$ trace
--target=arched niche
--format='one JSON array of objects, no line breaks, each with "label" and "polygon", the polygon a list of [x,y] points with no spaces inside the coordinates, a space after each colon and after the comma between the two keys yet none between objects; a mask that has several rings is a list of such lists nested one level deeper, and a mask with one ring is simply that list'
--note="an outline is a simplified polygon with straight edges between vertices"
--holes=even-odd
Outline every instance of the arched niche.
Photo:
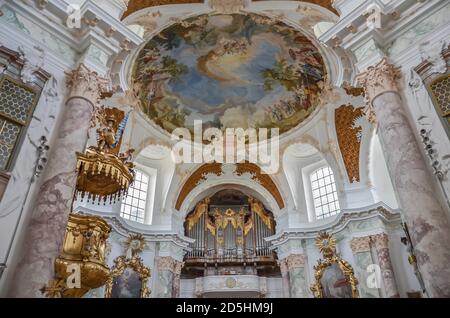
[{"label": "arched niche", "polygon": [[309,177],[312,172],[318,168],[327,165],[331,168],[335,177],[336,186],[340,203],[343,203],[345,198],[342,194],[343,185],[340,170],[333,156],[330,152],[325,153],[319,150],[317,145],[310,143],[294,143],[287,147],[283,154],[283,171],[288,181],[292,196],[297,210],[300,211],[303,221],[313,220],[312,213],[314,212],[311,203],[310,182]]},{"label": "arched niche", "polygon": [[193,196],[198,195],[208,189],[219,185],[236,184],[254,189],[264,197],[270,198],[271,208],[273,212],[282,210],[285,206],[285,200],[274,181],[270,175],[261,173],[261,169],[257,165],[250,163],[239,163],[235,165],[223,165],[219,163],[203,164],[191,174],[183,184],[175,201],[174,208],[179,211],[186,211],[187,206],[192,202]]}]

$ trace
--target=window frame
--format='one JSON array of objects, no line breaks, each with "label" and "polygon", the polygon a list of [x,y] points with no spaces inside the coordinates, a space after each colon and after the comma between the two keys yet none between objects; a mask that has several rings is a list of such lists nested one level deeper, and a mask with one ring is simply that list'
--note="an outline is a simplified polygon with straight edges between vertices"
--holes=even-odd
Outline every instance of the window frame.
[{"label": "window frame", "polygon": [[[130,185],[129,190],[126,196],[121,200],[120,204],[119,213],[120,217],[128,221],[137,222],[135,223],[145,224],[147,219],[148,210],[149,204],[149,192],[152,185],[152,176],[143,169],[135,169],[137,176],[138,172],[147,178],[147,189],[145,192],[145,199],[131,195],[131,199],[137,199],[138,201],[137,206],[133,205],[133,203],[129,204],[124,202],[128,199],[130,194],[130,190],[137,191],[142,191],[140,185],[139,189],[135,190],[134,186],[134,182]],[[139,215],[134,216],[130,213],[122,211],[122,206],[128,206],[131,208],[136,208],[139,210],[143,210],[142,220],[137,216]],[[144,201],[144,207],[143,209],[139,207],[139,201]],[[139,183],[143,183],[142,181],[138,181]],[[139,211],[136,212],[139,213]]]},{"label": "window frame", "polygon": [[[322,221],[337,215],[342,212],[341,202],[339,192],[340,187],[333,168],[329,165],[325,159],[319,161],[302,168],[302,176],[305,193],[305,198],[307,209],[309,222]],[[338,212],[334,214],[320,218],[317,217],[316,208],[314,202],[314,198],[312,186],[312,176],[316,171],[328,167],[333,174],[337,200],[332,202],[337,202],[339,206]]]},{"label": "window frame", "polygon": [[18,155],[25,138],[27,132],[37,105],[40,99],[41,91],[30,85],[23,83],[22,81],[7,74],[4,73],[0,75],[0,88],[5,80],[7,80],[24,89],[34,94],[34,99],[30,108],[28,111],[27,116],[24,124],[6,115],[0,114],[0,118],[6,121],[14,124],[20,126],[20,130],[14,143],[13,148],[11,152],[7,162],[4,168],[0,168],[0,171],[7,172],[12,171]]}]

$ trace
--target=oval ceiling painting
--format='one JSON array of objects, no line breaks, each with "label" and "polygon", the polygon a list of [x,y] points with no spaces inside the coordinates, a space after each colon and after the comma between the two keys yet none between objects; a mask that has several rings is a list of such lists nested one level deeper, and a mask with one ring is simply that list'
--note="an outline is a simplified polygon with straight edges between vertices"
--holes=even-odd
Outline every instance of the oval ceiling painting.
[{"label": "oval ceiling painting", "polygon": [[216,127],[221,129],[230,128],[280,128],[280,134],[298,125],[316,108],[326,72],[322,58],[317,49],[303,34],[281,22],[253,14],[204,15],[182,21],[171,26],[152,38],[141,51],[134,66],[133,75],[135,88],[139,95],[142,111],[158,125],[170,132],[179,127],[186,127],[193,130],[194,120],[202,120],[203,128]]}]

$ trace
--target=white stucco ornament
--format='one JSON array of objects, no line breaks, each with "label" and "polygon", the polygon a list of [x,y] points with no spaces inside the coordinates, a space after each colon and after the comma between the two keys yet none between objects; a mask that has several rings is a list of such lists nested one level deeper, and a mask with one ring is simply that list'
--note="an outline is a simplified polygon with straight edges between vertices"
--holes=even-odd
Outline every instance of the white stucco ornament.
[{"label": "white stucco ornament", "polygon": [[445,60],[442,55],[443,50],[447,47],[447,40],[442,40],[431,46],[429,42],[425,42],[420,45],[419,48],[422,60],[427,61],[432,64],[431,69],[430,68],[431,73],[438,73],[442,74],[446,73],[447,69],[447,64]]},{"label": "white stucco ornament", "polygon": [[45,51],[42,47],[38,46],[34,46],[34,50],[30,50],[23,47],[24,46],[19,46],[18,49],[22,59],[24,60],[24,64],[21,70],[21,80],[25,83],[29,83],[33,82],[35,78],[34,74],[43,66],[44,62],[45,55]]},{"label": "white stucco ornament", "polygon": [[248,6],[250,2],[250,0],[209,0],[208,3],[211,8],[216,11],[220,13],[233,13],[238,12]]}]

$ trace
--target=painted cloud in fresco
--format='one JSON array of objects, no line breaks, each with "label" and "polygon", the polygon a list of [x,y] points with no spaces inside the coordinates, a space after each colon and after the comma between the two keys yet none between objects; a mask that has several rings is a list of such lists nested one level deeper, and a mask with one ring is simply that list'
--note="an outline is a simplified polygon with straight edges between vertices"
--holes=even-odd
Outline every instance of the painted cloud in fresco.
[{"label": "painted cloud in fresco", "polygon": [[223,15],[203,15],[180,22],[169,27],[151,39],[141,51],[134,66],[133,77],[135,86],[139,92],[142,111],[157,124],[169,132],[178,127],[187,127],[192,129],[194,120],[201,119],[205,127],[232,128],[242,127],[265,128],[279,127],[282,133],[294,127],[304,120],[314,110],[318,103],[318,96],[325,77],[325,69],[322,58],[314,45],[301,33],[282,23],[254,14],[243,15],[239,14]]}]

